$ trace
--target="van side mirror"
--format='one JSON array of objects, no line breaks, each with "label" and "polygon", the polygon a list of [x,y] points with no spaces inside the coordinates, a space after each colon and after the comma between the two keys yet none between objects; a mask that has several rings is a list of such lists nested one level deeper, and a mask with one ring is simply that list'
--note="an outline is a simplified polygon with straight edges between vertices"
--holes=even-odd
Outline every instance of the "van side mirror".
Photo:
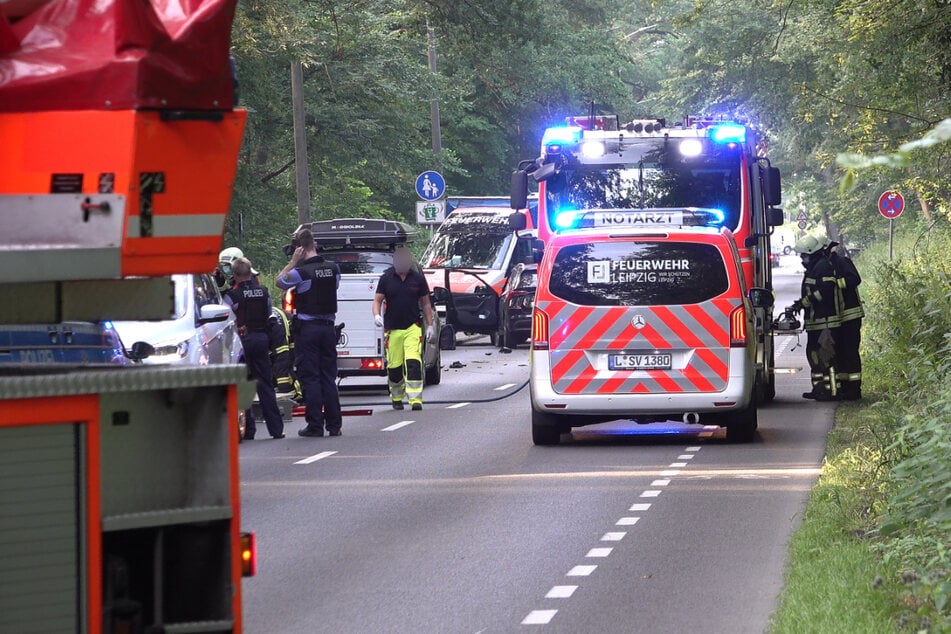
[{"label": "van side mirror", "polygon": [[509,227],[514,232],[518,232],[527,229],[527,219],[525,214],[519,211],[516,211],[509,215]]},{"label": "van side mirror", "polygon": [[774,304],[774,298],[771,290],[764,288],[755,287],[748,290],[748,297],[753,307],[766,309],[772,307]]},{"label": "van side mirror", "polygon": [[144,341],[138,341],[133,343],[131,347],[127,352],[126,356],[133,361],[142,361],[155,353],[155,348],[150,344]]},{"label": "van side mirror", "polygon": [[762,173],[762,180],[764,200],[766,206],[773,206],[782,204],[780,169],[770,166]]},{"label": "van side mirror", "polygon": [[766,225],[772,227],[782,226],[785,221],[784,211],[782,209],[774,208],[770,208],[766,210]]},{"label": "van side mirror", "polygon": [[523,170],[515,170],[511,176],[510,201],[510,206],[512,209],[519,210],[527,207],[528,189],[528,173]]},{"label": "van side mirror", "polygon": [[207,304],[199,308],[199,315],[198,324],[202,325],[210,323],[223,322],[228,320],[232,312],[230,307],[222,304]]}]

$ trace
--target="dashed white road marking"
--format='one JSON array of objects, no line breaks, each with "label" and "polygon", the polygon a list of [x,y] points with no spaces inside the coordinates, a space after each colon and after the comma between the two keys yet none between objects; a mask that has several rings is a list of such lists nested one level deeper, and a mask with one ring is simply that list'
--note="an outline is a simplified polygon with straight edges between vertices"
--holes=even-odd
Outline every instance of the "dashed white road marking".
[{"label": "dashed white road marking", "polygon": [[516,384],[512,383],[508,383],[495,388],[494,387],[494,391],[502,391],[506,390],[515,386]]},{"label": "dashed white road marking", "polygon": [[652,481],[650,486],[655,487],[661,487],[669,485],[670,481],[669,479],[659,479],[657,480]]},{"label": "dashed white road marking", "polygon": [[598,566],[595,565],[577,565],[572,568],[565,576],[588,576],[592,574]]},{"label": "dashed white road marking", "polygon": [[680,468],[688,466],[686,462],[675,462],[668,466],[672,467]]},{"label": "dashed white road marking", "polygon": [[522,620],[521,624],[526,625],[542,625],[550,623],[550,622],[557,612],[557,610],[533,610]]},{"label": "dashed white road marking", "polygon": [[676,476],[680,474],[680,470],[664,470],[659,473],[659,475],[666,477]]},{"label": "dashed white road marking", "polygon": [[651,503],[634,503],[629,509],[629,511],[646,511],[651,507]]},{"label": "dashed white road marking", "polygon": [[685,451],[690,452],[696,452],[700,451],[701,447],[699,446],[692,446],[686,448]]},{"label": "dashed white road marking", "polygon": [[633,526],[639,521],[640,517],[621,517],[616,523],[617,526]]},{"label": "dashed white road marking", "polygon": [[613,548],[607,547],[591,548],[586,555],[587,558],[601,558],[609,556],[613,550]]},{"label": "dashed white road marking", "polygon": [[621,531],[619,532],[608,532],[603,535],[600,541],[620,541],[626,536],[626,532]]},{"label": "dashed white road marking", "polygon": [[388,432],[389,431],[394,431],[414,423],[416,421],[410,420],[402,421],[384,428],[380,431]]},{"label": "dashed white road marking", "polygon": [[694,454],[684,454],[678,456],[678,460],[690,460],[694,458]]},{"label": "dashed white road marking", "polygon": [[310,464],[314,462],[318,461],[338,453],[337,451],[326,451],[308,457],[295,462],[294,464]]},{"label": "dashed white road marking", "polygon": [[645,498],[652,498],[660,496],[661,491],[657,490],[646,490],[641,493],[640,497]]},{"label": "dashed white road marking", "polygon": [[545,598],[570,598],[578,587],[577,585],[559,585],[553,587],[545,596]]},{"label": "dashed white road marking", "polygon": [[451,405],[447,406],[446,409],[456,409],[464,407],[471,404],[471,402],[460,402],[462,403],[458,403]]}]

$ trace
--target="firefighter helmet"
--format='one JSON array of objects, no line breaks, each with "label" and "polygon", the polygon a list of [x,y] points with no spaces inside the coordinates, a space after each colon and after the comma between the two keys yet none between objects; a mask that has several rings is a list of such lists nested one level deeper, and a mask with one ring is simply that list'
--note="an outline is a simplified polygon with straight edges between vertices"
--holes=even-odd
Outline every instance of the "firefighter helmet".
[{"label": "firefighter helmet", "polygon": [[233,264],[236,259],[244,257],[243,251],[239,248],[235,247],[229,247],[222,250],[219,254],[218,260],[222,263]]},{"label": "firefighter helmet", "polygon": [[796,243],[794,247],[795,252],[802,254],[813,254],[824,248],[825,244],[823,241],[811,235],[806,235],[799,239]]}]

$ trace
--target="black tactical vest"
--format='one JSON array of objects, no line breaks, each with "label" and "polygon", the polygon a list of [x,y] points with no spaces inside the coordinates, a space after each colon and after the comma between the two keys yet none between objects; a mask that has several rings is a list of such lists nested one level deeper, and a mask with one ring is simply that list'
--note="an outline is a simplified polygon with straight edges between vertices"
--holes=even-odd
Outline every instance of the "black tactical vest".
[{"label": "black tactical vest", "polygon": [[312,316],[321,315],[329,315],[337,313],[337,277],[339,273],[339,268],[335,263],[327,262],[320,255],[306,260],[296,268],[302,280],[311,280],[310,288],[303,292],[298,289],[295,293],[295,308],[298,313]]},{"label": "black tactical vest", "polygon": [[238,327],[245,327],[250,331],[265,331],[268,325],[268,321],[271,311],[271,305],[268,290],[256,284],[251,280],[243,282],[226,293],[237,307],[236,312],[236,319]]}]

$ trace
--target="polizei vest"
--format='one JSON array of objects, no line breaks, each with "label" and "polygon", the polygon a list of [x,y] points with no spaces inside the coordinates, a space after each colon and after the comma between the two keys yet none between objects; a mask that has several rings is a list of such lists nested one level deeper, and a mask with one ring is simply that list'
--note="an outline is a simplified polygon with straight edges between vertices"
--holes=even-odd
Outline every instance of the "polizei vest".
[{"label": "polizei vest", "polygon": [[335,314],[337,310],[337,291],[336,287],[339,268],[335,263],[328,262],[320,256],[307,259],[296,269],[302,280],[311,280],[310,288],[303,292],[297,291],[295,297],[295,307],[298,313],[315,316]]},{"label": "polizei vest", "polygon": [[256,284],[249,280],[241,283],[227,293],[236,307],[236,319],[238,327],[245,327],[250,331],[263,332],[267,330],[271,309],[271,303],[267,289]]}]

